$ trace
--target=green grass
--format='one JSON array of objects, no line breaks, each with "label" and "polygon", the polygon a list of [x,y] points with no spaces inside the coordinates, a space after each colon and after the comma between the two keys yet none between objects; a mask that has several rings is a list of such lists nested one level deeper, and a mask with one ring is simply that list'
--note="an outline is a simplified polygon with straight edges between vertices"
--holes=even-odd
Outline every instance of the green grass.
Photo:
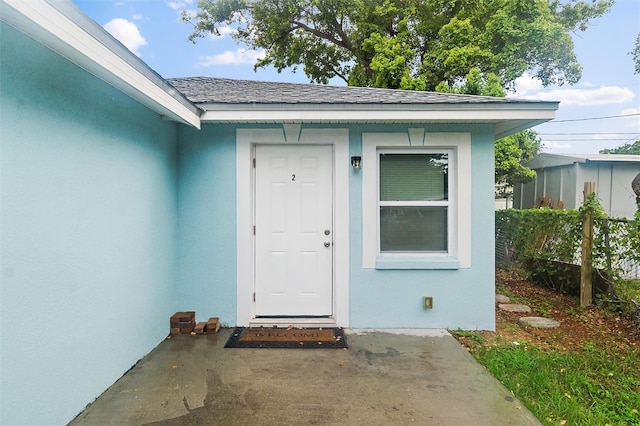
[{"label": "green grass", "polygon": [[480,345],[484,344],[484,338],[479,333],[471,331],[466,331],[459,329],[454,332],[457,336],[458,336],[464,339],[468,339],[468,340],[473,342],[476,344]]},{"label": "green grass", "polygon": [[496,283],[496,294],[500,294],[504,295],[508,297],[512,297],[513,293],[508,289],[506,285],[498,281]]},{"label": "green grass", "polygon": [[535,303],[536,309],[543,317],[552,318],[552,314],[551,312],[553,308],[553,304],[549,301],[545,300],[540,300]]},{"label": "green grass", "polygon": [[472,353],[476,358],[483,365],[524,403],[544,424],[551,425],[565,424],[572,425],[640,425],[640,355],[637,349],[623,352],[596,348],[594,344],[588,343],[581,350],[568,352],[546,351],[525,344],[515,345],[511,342],[496,346],[476,346]]}]

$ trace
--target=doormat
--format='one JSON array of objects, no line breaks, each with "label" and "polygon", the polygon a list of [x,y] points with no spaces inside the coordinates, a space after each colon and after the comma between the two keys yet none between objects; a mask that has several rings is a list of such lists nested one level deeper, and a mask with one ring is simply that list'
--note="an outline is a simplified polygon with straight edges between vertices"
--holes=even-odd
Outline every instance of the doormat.
[{"label": "doormat", "polygon": [[313,348],[317,349],[328,348],[348,348],[343,329],[338,328],[254,328],[237,327],[232,332],[224,348]]}]

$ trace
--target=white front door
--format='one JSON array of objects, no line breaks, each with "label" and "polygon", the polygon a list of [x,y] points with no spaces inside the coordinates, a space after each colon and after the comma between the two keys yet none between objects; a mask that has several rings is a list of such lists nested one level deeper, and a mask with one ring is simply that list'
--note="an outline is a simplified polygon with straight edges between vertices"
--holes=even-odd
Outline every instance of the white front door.
[{"label": "white front door", "polygon": [[301,146],[279,145],[257,145],[256,149],[255,182],[255,315],[259,317],[302,316],[332,316],[333,298],[333,147],[329,145],[305,145]]}]

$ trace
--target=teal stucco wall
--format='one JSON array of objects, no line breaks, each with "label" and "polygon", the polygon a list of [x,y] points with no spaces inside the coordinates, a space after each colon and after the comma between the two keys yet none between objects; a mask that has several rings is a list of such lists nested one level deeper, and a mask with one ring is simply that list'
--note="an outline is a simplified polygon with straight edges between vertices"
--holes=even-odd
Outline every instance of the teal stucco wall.
[{"label": "teal stucco wall", "polygon": [[[432,269],[390,270],[363,269],[362,264],[362,237],[364,232],[362,222],[362,173],[350,173],[349,184],[350,203],[349,208],[350,249],[349,254],[349,328],[437,328],[494,329],[494,259],[486,253],[493,253],[494,236],[493,131],[489,125],[426,125],[427,132],[469,132],[472,136],[471,147],[472,187],[471,204],[458,207],[472,211],[472,234],[467,237],[471,244],[471,268],[455,270]],[[230,125],[204,124],[202,131],[181,129],[179,151],[179,211],[180,223],[178,261],[179,267],[178,300],[183,309],[195,310],[202,319],[211,316],[219,316],[224,324],[235,325],[237,300],[236,273],[237,256],[236,251],[235,127]],[[360,155],[362,151],[362,134],[366,132],[407,132],[408,128],[426,126],[415,125],[339,125],[349,129],[349,151],[351,155]],[[434,309],[425,311],[421,305],[424,296],[434,297]],[[274,126],[258,125],[244,127],[262,129]]]},{"label": "teal stucco wall", "polygon": [[160,120],[159,116],[15,30],[2,23],[0,39],[2,56],[0,63],[0,317],[0,424],[66,424],[166,336],[175,304],[177,222],[176,155],[177,124]]},{"label": "teal stucco wall", "polygon": [[[0,77],[0,424],[62,424],[68,422],[167,335],[169,315],[178,310],[195,310],[199,322],[216,315],[225,326],[237,324],[237,257],[246,255],[237,251],[236,126],[204,124],[201,131],[160,119],[158,115],[20,33],[2,24]],[[362,173],[349,172],[349,213],[346,219],[349,229],[349,326],[353,328],[439,328],[494,329],[493,192],[493,133],[490,125],[427,125],[426,132],[466,132],[471,133],[472,203],[458,207],[471,210],[471,268],[458,270],[380,270],[363,268],[363,230]],[[407,132],[409,128],[425,126],[415,125],[339,125],[349,130],[349,155],[362,155],[363,132]],[[422,296],[434,297],[434,310],[422,310]],[[248,125],[244,128],[282,128],[277,125]]]},{"label": "teal stucco wall", "polygon": [[201,131],[180,126],[179,130],[178,167],[179,172],[178,187],[178,208],[180,221],[178,251],[177,303],[180,310],[194,310],[198,321],[205,321],[210,317],[219,317],[223,325],[235,326],[236,314],[236,211],[235,127],[204,125]]},{"label": "teal stucco wall", "polygon": [[[491,126],[467,125],[427,125],[426,132],[469,132],[471,136],[472,191],[470,205],[458,205],[459,209],[471,210],[471,234],[466,237],[471,243],[471,269],[402,269],[382,270],[362,268],[363,233],[376,231],[363,229],[362,218],[362,173],[352,173],[350,180],[350,277],[349,281],[350,299],[350,328],[436,328],[493,330],[495,326],[495,283],[494,258],[486,253],[493,253],[494,235],[493,133]],[[407,132],[408,127],[426,127],[421,125],[396,126],[355,126],[350,129],[350,152],[355,156],[361,152],[363,132]],[[433,298],[433,310],[423,309],[423,299],[426,295]]]}]

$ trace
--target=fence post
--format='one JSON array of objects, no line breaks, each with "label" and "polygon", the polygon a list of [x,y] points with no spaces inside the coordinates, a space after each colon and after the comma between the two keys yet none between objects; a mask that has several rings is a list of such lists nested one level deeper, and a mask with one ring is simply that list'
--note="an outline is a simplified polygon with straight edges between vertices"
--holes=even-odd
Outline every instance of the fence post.
[{"label": "fence post", "polygon": [[[592,261],[593,231],[593,211],[591,207],[587,207],[584,212],[582,227],[581,262],[580,298],[581,307],[587,307],[591,305],[593,296],[592,283]],[[595,182],[584,182],[584,202],[586,203],[589,195],[595,192]]]}]

